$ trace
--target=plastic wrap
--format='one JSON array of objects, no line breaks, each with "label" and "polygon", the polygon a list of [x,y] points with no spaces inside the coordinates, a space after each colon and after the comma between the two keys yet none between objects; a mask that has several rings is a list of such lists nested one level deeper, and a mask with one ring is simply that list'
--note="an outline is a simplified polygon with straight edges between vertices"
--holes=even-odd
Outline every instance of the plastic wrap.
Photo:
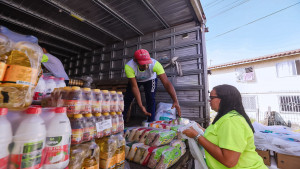
[{"label": "plastic wrap", "polygon": [[169,143],[175,138],[176,134],[176,132],[171,130],[167,131],[162,131],[156,134],[155,139],[154,138],[153,142],[150,143],[150,146],[159,146],[164,145]]},{"label": "plastic wrap", "polygon": [[128,154],[127,158],[130,162],[131,161],[134,159],[137,149],[138,145],[139,146],[145,145],[142,143],[137,143],[133,144]]},{"label": "plastic wrap", "polygon": [[148,150],[147,148],[145,152],[144,152],[142,157],[140,161],[140,164],[144,166],[147,166],[148,163],[151,155],[152,153],[157,147],[149,147]]},{"label": "plastic wrap", "polygon": [[147,165],[148,167],[153,169],[154,168],[155,168],[161,157],[163,151],[171,147],[172,146],[163,146],[158,148],[157,148],[154,150],[153,151],[151,154],[149,161]]},{"label": "plastic wrap", "polygon": [[155,120],[157,121],[160,120],[171,120],[176,119],[176,110],[175,108],[171,109],[172,108],[172,104],[160,102],[161,103],[158,103],[156,110]]},{"label": "plastic wrap", "polygon": [[163,151],[161,158],[155,168],[158,169],[166,169],[170,167],[177,162],[180,158],[182,154],[181,150],[177,148],[173,147],[171,147]]},{"label": "plastic wrap", "polygon": [[[83,161],[86,158],[91,154],[92,149],[94,149],[94,155],[95,157],[99,157],[100,153],[100,149],[98,145],[93,142],[88,142],[81,144],[72,146],[70,150],[70,161],[68,167],[71,169],[81,169]],[[98,165],[99,163],[99,158],[96,158]]]},{"label": "plastic wrap", "polygon": [[190,123],[186,125],[184,125],[177,130],[180,131],[183,138],[188,140],[190,151],[195,160],[195,168],[208,169],[208,168],[204,159],[204,150],[202,146],[201,146],[192,138],[187,137],[186,135],[182,133],[183,131],[192,127],[199,133],[203,135],[204,133],[202,129],[200,129],[197,123],[193,121],[190,121]]},{"label": "plastic wrap", "polygon": [[142,159],[144,154],[150,147],[151,146],[145,145],[139,145],[141,146],[137,146],[137,150],[134,157],[133,162],[138,163],[140,163],[141,159]]},{"label": "plastic wrap", "polygon": [[38,76],[41,72],[41,61],[43,53],[42,49],[36,44],[22,41],[15,44],[12,49],[8,57],[6,62],[7,66],[3,80],[2,84],[0,86],[1,95],[0,96],[0,107],[5,107],[13,109],[22,109],[31,105],[34,93],[34,89],[38,81]]}]

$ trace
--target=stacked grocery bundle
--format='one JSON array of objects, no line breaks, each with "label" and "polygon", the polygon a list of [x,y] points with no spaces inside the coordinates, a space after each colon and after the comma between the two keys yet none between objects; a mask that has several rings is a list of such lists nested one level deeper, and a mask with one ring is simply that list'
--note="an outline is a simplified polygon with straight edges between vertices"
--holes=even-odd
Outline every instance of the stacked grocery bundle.
[{"label": "stacked grocery bundle", "polygon": [[189,123],[188,119],[180,118],[179,119],[168,121],[157,121],[150,123],[144,125],[147,127],[133,127],[126,129],[125,138],[127,141],[125,149],[126,155],[126,159],[142,165],[151,168],[167,169],[177,162],[180,158],[186,151],[186,146],[178,130],[179,127],[187,123]]},{"label": "stacked grocery bundle", "polygon": [[15,109],[23,109],[31,105],[35,86],[37,85],[38,77],[41,73],[41,63],[43,52],[40,46],[35,43],[24,41],[14,41],[4,34],[0,34],[0,82],[1,80],[0,89],[1,92],[0,97],[0,107],[10,108]]},{"label": "stacked grocery bundle", "polygon": [[[1,131],[0,138],[0,146],[4,151],[4,155],[0,154],[1,167],[12,166],[16,168],[43,168],[47,169],[54,168],[60,168],[62,169],[68,166],[69,162],[69,155],[71,131],[70,122],[66,114],[66,109],[63,107],[48,109],[43,113],[41,107],[30,107],[24,112],[17,112],[20,117],[17,124],[14,118],[17,116],[12,115],[12,112],[6,116],[8,112],[8,108],[0,108],[0,127]],[[10,149],[9,147],[9,143],[13,143]],[[48,114],[42,116],[41,114]],[[8,161],[10,155],[10,160]]]}]

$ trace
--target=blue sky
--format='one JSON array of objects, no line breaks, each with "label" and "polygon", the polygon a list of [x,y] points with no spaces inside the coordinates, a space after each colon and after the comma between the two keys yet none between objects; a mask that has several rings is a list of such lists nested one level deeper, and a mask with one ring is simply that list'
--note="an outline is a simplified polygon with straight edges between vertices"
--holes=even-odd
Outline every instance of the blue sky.
[{"label": "blue sky", "polygon": [[[251,58],[300,48],[300,5],[299,0],[201,0],[201,1],[207,20],[206,26],[209,28],[209,32],[205,34],[206,38],[207,58],[208,66],[215,65],[238,60]],[[231,32],[218,37],[216,36],[251,22],[255,20],[292,5],[298,3],[298,4],[294,6],[270,16]],[[219,15],[215,16],[217,14],[234,6],[240,3],[244,3]]]}]

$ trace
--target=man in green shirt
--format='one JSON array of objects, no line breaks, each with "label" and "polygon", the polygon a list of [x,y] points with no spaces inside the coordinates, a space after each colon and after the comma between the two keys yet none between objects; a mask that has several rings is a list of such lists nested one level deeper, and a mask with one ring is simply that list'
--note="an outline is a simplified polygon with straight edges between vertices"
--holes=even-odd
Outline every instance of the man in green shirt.
[{"label": "man in green shirt", "polygon": [[[175,90],[173,86],[168,79],[162,66],[158,61],[150,57],[150,55],[148,51],[144,49],[138,49],[134,54],[134,58],[127,62],[125,66],[125,72],[127,77],[129,81],[124,98],[124,108],[123,115],[125,120],[126,118],[127,112],[134,97],[135,97],[138,105],[145,115],[150,116],[148,119],[149,122],[154,121],[155,117],[155,97],[157,85],[157,76],[158,76],[166,90],[170,95],[173,101],[173,105],[172,108],[176,108],[179,116],[181,116],[181,110],[177,98]],[[144,86],[144,88],[146,99],[147,109],[142,104],[139,88],[140,86]]]}]

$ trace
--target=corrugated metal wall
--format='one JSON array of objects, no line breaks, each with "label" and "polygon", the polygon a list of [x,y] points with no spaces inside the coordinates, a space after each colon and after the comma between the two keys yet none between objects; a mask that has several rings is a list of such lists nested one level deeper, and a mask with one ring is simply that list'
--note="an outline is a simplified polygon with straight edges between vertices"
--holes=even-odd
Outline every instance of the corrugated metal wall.
[{"label": "corrugated metal wall", "polygon": [[[201,123],[203,126],[207,126],[209,122],[209,115],[207,105],[207,90],[206,56],[203,50],[202,35],[201,27],[197,25],[193,22],[181,25],[128,40],[123,42],[110,45],[98,50],[96,50],[91,53],[86,53],[85,56],[79,56],[71,58],[71,60],[64,60],[65,68],[70,76],[91,75],[94,79],[97,85],[103,85],[124,84],[128,82],[124,72],[124,66],[132,57],[135,51],[140,48],[147,49],[152,57],[160,62],[164,65],[169,62],[172,57],[179,57],[178,60],[182,66],[183,73],[182,77],[178,76],[174,67],[169,67],[165,69],[166,73],[176,90],[178,99],[182,108],[182,116],[189,118]],[[158,91],[156,97],[157,102],[165,102],[169,103],[173,101],[164,89],[159,79],[158,84]],[[144,94],[142,88],[141,91],[143,101],[145,104]],[[134,111],[138,112],[139,108],[135,107]]]}]

